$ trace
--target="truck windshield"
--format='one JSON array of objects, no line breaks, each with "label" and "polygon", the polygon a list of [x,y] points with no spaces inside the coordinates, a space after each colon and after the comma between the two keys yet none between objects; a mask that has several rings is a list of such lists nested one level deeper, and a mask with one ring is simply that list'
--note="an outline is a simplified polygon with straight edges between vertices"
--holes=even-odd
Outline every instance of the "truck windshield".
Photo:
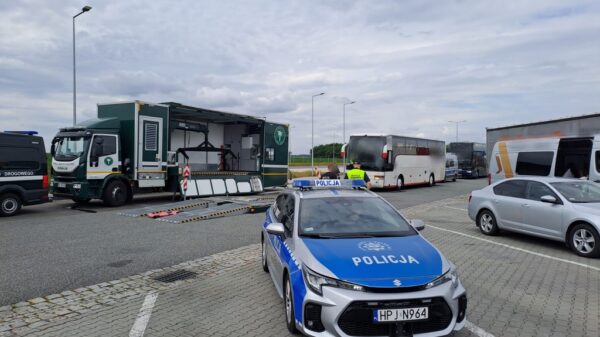
[{"label": "truck windshield", "polygon": [[370,237],[399,236],[416,235],[415,230],[390,206],[379,198],[367,197],[333,197],[329,198],[302,199],[299,221],[299,234],[303,236],[318,238]]},{"label": "truck windshield", "polygon": [[361,169],[372,171],[383,171],[386,162],[382,157],[383,149],[386,143],[386,138],[379,136],[351,136],[348,146],[349,158],[350,162],[357,160],[361,163]]},{"label": "truck windshield", "polygon": [[55,160],[73,160],[77,158],[82,156],[86,151],[88,142],[88,139],[81,137],[68,137],[62,138],[55,144]]}]

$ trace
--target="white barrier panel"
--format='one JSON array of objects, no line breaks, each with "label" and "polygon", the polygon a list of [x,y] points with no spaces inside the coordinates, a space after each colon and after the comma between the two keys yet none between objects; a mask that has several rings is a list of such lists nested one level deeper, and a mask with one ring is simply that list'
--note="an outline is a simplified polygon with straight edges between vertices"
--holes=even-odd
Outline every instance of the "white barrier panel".
[{"label": "white barrier panel", "polygon": [[236,183],[234,179],[226,179],[225,181],[228,193],[230,194],[234,194],[239,192],[238,191]]},{"label": "white barrier panel", "polygon": [[225,182],[221,179],[211,179],[211,180],[213,191],[215,195],[222,194],[226,194],[227,191],[225,186]]},{"label": "white barrier panel", "polygon": [[262,192],[263,190],[262,182],[261,182],[260,178],[256,177],[252,177],[250,180],[251,187],[253,192]]},{"label": "white barrier panel", "polygon": [[201,179],[199,180],[194,180],[197,184],[198,188],[198,194],[201,196],[212,195],[213,191],[211,186],[211,182],[208,180]]},{"label": "white barrier panel", "polygon": [[[185,196],[188,197],[193,197],[198,196],[198,190],[196,184],[194,180],[188,179],[188,187],[186,192],[185,190]],[[183,191],[183,181],[180,182],[181,186],[181,190]]]},{"label": "white barrier panel", "polygon": [[252,192],[252,190],[249,182],[239,182],[238,181],[237,186],[239,193],[248,193]]}]

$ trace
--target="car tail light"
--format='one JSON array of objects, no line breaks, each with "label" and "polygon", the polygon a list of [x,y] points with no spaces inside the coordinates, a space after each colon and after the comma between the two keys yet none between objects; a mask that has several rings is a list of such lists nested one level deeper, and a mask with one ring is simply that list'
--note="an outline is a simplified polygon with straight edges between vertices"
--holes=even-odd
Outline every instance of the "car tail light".
[{"label": "car tail light", "polygon": [[42,188],[44,189],[48,189],[49,185],[49,182],[48,175],[44,175],[43,178],[43,184]]}]

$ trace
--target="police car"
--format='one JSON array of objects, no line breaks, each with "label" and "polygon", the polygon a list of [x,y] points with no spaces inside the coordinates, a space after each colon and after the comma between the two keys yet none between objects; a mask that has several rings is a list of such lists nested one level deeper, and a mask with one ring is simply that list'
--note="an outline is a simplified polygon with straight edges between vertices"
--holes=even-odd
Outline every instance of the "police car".
[{"label": "police car", "polygon": [[467,302],[466,291],[458,278],[455,266],[418,232],[424,228],[423,222],[418,220],[409,221],[384,199],[364,188],[364,181],[340,180],[294,180],[292,188],[284,190],[266,213],[266,218],[261,231],[263,269],[270,274],[279,295],[283,298],[287,327],[291,333],[301,332],[311,336],[435,336],[446,335],[464,326]]}]

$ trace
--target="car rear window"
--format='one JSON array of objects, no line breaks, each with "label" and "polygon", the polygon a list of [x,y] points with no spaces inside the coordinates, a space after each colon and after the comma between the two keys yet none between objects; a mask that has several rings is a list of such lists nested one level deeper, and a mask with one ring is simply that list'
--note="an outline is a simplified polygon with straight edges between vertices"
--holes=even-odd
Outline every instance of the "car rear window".
[{"label": "car rear window", "polygon": [[501,183],[493,187],[494,194],[502,196],[514,197],[519,198],[525,198],[525,190],[526,192],[527,181],[523,180],[510,180]]}]

